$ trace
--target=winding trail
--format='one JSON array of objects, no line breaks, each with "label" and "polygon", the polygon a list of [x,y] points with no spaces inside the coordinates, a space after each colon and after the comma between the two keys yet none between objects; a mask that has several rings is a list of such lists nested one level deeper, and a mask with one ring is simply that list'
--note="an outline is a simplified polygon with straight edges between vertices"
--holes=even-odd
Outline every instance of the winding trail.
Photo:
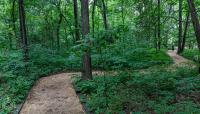
[{"label": "winding trail", "polygon": [[54,75],[46,77],[39,79],[35,85],[29,93],[28,97],[19,114],[85,114],[85,112],[75,92],[71,83],[71,77],[75,75],[79,75],[81,73],[61,73],[63,74]]},{"label": "winding trail", "polygon": [[173,60],[175,65],[179,65],[179,64],[183,63],[192,62],[187,59],[177,54],[177,52],[172,50],[168,50],[167,53]]},{"label": "winding trail", "polygon": [[[46,77],[39,79],[35,85],[31,90],[19,114],[85,114],[85,112],[82,105],[79,100],[78,96],[77,96],[72,84],[72,80],[71,80],[73,76],[80,75],[80,73],[62,73],[60,74],[54,75]],[[174,61],[175,65],[180,65],[180,64],[189,62],[190,61],[186,59],[181,56],[180,56],[174,51],[169,50],[167,53]],[[93,72],[96,74],[103,73],[101,72]]]}]

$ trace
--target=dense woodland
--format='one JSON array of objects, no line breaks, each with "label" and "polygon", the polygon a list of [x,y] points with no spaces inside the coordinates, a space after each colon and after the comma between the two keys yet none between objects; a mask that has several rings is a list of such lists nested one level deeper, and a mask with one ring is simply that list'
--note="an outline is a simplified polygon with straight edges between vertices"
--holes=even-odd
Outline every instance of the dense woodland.
[{"label": "dense woodland", "polygon": [[[200,31],[200,0],[1,0],[0,3],[0,99],[0,114],[8,114],[15,110],[18,104],[23,103],[29,91],[39,78],[52,74],[62,72],[82,72],[81,76],[75,76],[73,85],[79,96],[80,100],[85,107],[87,107],[88,113],[103,114],[170,114],[200,114],[200,84],[199,67]],[[190,63],[184,64],[174,65],[175,61],[167,54],[168,50],[174,50],[180,55],[190,60]],[[98,74],[101,76],[92,75],[92,71],[104,71],[104,74]]]}]

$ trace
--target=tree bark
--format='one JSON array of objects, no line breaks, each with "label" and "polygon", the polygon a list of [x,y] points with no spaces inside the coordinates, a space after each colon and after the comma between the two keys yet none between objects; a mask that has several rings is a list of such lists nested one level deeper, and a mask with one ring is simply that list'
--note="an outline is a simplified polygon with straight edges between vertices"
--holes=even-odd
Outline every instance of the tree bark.
[{"label": "tree bark", "polygon": [[[89,33],[89,1],[87,0],[81,0],[81,9],[82,25],[82,35],[84,38],[86,43],[87,43],[87,39],[86,38],[88,37],[86,37]],[[84,50],[83,59],[83,66],[82,75],[82,79],[87,80],[92,79],[92,69],[91,58],[90,51],[91,50],[88,49]],[[87,45],[89,45],[88,43]]]},{"label": "tree bark", "polygon": [[194,2],[193,0],[187,0],[188,2],[189,10],[190,12],[193,25],[196,37],[196,38],[198,45],[199,51],[200,49],[200,26],[197,13]]},{"label": "tree bark", "polygon": [[9,47],[12,51],[13,47],[13,42],[12,38],[12,34],[9,30],[8,36],[9,40]]},{"label": "tree bark", "polygon": [[15,47],[20,47],[20,40],[17,36],[16,26],[15,22],[16,24],[15,10],[15,6],[16,0],[13,0],[12,5],[11,15],[12,21],[12,28],[14,33],[15,39],[16,37],[17,46]]},{"label": "tree bark", "polygon": [[18,5],[19,3],[19,14],[20,28],[21,41],[23,53],[23,58],[24,62],[28,62],[28,43],[26,31],[25,18],[24,2],[23,0],[19,0]]},{"label": "tree bark", "polygon": [[78,41],[80,40],[79,25],[78,16],[78,5],[77,0],[74,0],[74,19],[75,33],[75,40]]},{"label": "tree bark", "polygon": [[107,10],[106,5],[104,0],[102,0],[102,9],[103,7],[102,11],[103,19],[105,30],[108,30],[108,25],[107,14]]},{"label": "tree bark", "polygon": [[57,26],[56,32],[57,40],[57,50],[60,50],[60,29],[63,18],[62,14],[60,12],[59,16],[59,20]]},{"label": "tree bark", "polygon": [[121,0],[121,5],[122,9],[121,14],[122,12],[122,23],[124,26],[125,21],[124,10],[124,0]]},{"label": "tree bark", "polygon": [[96,4],[96,0],[94,0],[92,11],[92,27],[93,37],[94,39],[95,26],[95,12]]},{"label": "tree bark", "polygon": [[158,41],[157,45],[159,47],[157,47],[159,51],[161,48],[161,12],[160,14],[161,8],[161,4],[160,0],[158,0],[158,37],[157,35],[158,39]]},{"label": "tree bark", "polygon": [[158,41],[157,34],[157,26],[155,26],[154,31],[155,35],[154,33],[155,37],[154,40],[154,44],[156,51],[158,49],[158,45],[157,41],[158,43],[157,39]]},{"label": "tree bark", "polygon": [[178,41],[178,49],[177,53],[180,54],[181,53],[182,43],[183,39],[182,34],[182,5],[183,1],[181,0],[179,0],[179,28]]},{"label": "tree bark", "polygon": [[190,25],[190,19],[189,21],[190,17],[190,12],[188,11],[186,18],[185,28],[184,31],[182,44],[181,49],[181,54],[183,52],[185,48],[186,38],[188,29]]}]

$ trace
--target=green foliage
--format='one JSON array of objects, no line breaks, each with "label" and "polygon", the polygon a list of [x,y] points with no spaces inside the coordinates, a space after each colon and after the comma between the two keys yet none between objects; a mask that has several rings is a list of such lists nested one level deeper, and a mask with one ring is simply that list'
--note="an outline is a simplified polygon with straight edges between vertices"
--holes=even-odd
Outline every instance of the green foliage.
[{"label": "green foliage", "polygon": [[181,114],[196,113],[200,113],[198,102],[200,87],[200,79],[195,70],[190,68],[180,68],[175,71],[165,71],[161,70],[153,71],[148,73],[130,72],[122,72],[115,76],[106,75],[106,77],[102,76],[96,77],[92,80],[88,81],[84,81],[77,79],[74,83],[77,91],[81,93],[85,98],[83,100],[92,112],[95,112],[96,114],[105,113],[125,113],[125,111],[129,111],[135,113],[154,113],[159,114],[172,113]]},{"label": "green foliage", "polygon": [[163,64],[168,64],[172,63],[172,61],[170,57],[163,51],[157,51],[153,49],[141,48],[131,49],[127,48],[124,50],[120,49],[119,50],[120,46],[116,47],[113,46],[103,50],[102,54],[97,54],[93,55],[93,62],[95,66],[96,64],[103,67],[104,66],[105,68],[105,64],[109,69],[136,69],[147,68],[151,66]]},{"label": "green foliage", "polygon": [[49,50],[40,46],[41,45],[32,45],[30,49],[30,60],[27,64],[28,75],[25,71],[25,66],[24,62],[21,61],[22,57],[20,51],[2,52],[0,55],[0,85],[0,114],[7,114],[11,112],[16,106],[18,104],[22,102],[25,98],[28,92],[34,83],[39,77],[48,75],[48,74],[61,71],[66,70],[68,66],[66,65],[68,61],[62,56],[64,55],[59,54],[52,50]]},{"label": "green foliage", "polygon": [[196,50],[184,50],[184,51],[181,55],[188,59],[196,61],[198,61],[194,59],[197,59],[195,58],[199,56],[199,51],[195,49]]},{"label": "green foliage", "polygon": [[[161,47],[168,48],[177,42],[177,21],[178,15],[175,13],[179,2],[172,0],[163,1],[161,7],[160,15],[158,15],[157,3],[150,0],[106,0],[106,12],[109,29],[105,30],[102,17],[102,2],[97,0],[97,6],[94,14],[94,38],[92,33],[88,34],[87,38],[89,43],[85,43],[85,39],[81,39],[81,41],[77,41],[78,45],[76,45],[74,35],[76,29],[74,26],[73,1],[67,0],[54,1],[50,0],[36,0],[24,1],[24,5],[26,17],[26,21],[27,35],[29,47],[29,62],[25,64],[22,60],[22,50],[20,50],[20,28],[17,0],[1,0],[0,3],[0,90],[0,113],[6,114],[11,112],[17,104],[23,101],[27,93],[36,80],[42,76],[65,70],[80,70],[82,65],[82,51],[86,49],[91,50],[92,64],[94,69],[112,70],[130,70],[148,68],[152,66],[172,64],[171,58],[163,50],[157,52],[154,48],[158,38],[154,38],[158,31],[157,16],[161,17]],[[195,113],[199,113],[196,104],[190,100],[183,100],[171,103],[175,99],[175,95],[184,97],[193,92],[199,91],[199,79],[195,77],[196,73],[189,69],[184,68],[174,72],[159,71],[148,74],[128,73],[122,73],[115,77],[98,77],[90,81],[77,81],[76,86],[77,90],[86,96],[82,100],[89,99],[87,103],[91,110],[97,113],[122,113],[126,110],[131,110],[135,113],[145,112],[148,113],[167,113],[170,111],[187,113],[192,110]],[[191,37],[186,40],[186,47],[196,47],[196,41],[193,32],[193,26],[187,29]],[[195,55],[199,55],[197,51],[185,51],[182,55],[192,60]],[[185,0],[183,15],[186,15],[187,5]],[[60,15],[64,16],[62,22],[58,25]],[[91,16],[92,5],[94,1],[92,0],[89,5]],[[195,2],[197,9],[200,2]],[[77,12],[80,16],[80,7]],[[79,15],[79,25],[81,19]],[[55,47],[60,47],[59,51]],[[24,71],[28,70],[28,74]],[[78,6],[81,4],[78,1]]]},{"label": "green foliage", "polygon": [[[60,52],[50,49],[44,47],[38,44],[30,46],[29,61],[25,66],[24,62],[22,60],[21,50],[17,51],[18,50],[8,51],[2,50],[2,53],[0,55],[0,71],[2,72],[2,76],[0,77],[2,98],[4,99],[8,99],[10,100],[2,101],[4,105],[4,110],[9,112],[14,108],[16,104],[20,103],[24,98],[28,91],[34,83],[39,77],[47,75],[54,72],[59,72],[65,70],[77,70],[81,68],[81,52],[77,51],[72,48],[67,51],[61,49]],[[129,50],[126,47],[126,53],[122,53],[125,51],[119,51],[120,47],[119,42],[115,42],[117,43],[111,44],[101,51],[103,52],[99,54],[93,50],[92,51],[93,67],[99,69],[116,69],[122,68],[127,69],[144,68],[149,67],[153,65],[163,64],[167,64],[171,62],[171,59],[166,55],[164,51],[157,52],[154,50],[150,50],[146,48],[141,48]],[[84,91],[86,93],[91,93],[90,90],[95,90],[96,86],[93,82],[85,84],[80,90]],[[25,69],[26,65],[29,74],[27,74]],[[11,106],[7,104],[13,104]]]}]

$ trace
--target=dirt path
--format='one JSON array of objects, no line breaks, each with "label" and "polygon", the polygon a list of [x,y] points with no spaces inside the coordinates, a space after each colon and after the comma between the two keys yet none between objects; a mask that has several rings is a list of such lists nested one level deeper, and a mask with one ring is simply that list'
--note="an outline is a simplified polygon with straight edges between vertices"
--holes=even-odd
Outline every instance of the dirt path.
[{"label": "dirt path", "polygon": [[60,74],[47,77],[41,78],[32,89],[29,94],[27,99],[21,110],[20,114],[85,114],[85,112],[80,102],[79,103],[79,99],[76,94],[71,83],[71,78],[73,75],[77,75],[77,73],[64,73]]},{"label": "dirt path", "polygon": [[176,66],[177,65],[184,63],[191,62],[187,59],[186,59],[183,57],[177,54],[177,52],[172,50],[169,50],[167,53],[173,60]]},{"label": "dirt path", "polygon": [[[78,75],[81,73],[61,73],[63,74],[54,75],[47,77],[42,78],[38,80],[36,84],[29,93],[28,98],[27,98],[25,103],[22,108],[20,114],[85,114],[85,112],[75,92],[71,83],[71,79],[74,75]],[[180,65],[180,64],[189,62],[190,61],[186,59],[181,56],[180,56],[174,51],[169,50],[167,53],[174,61],[175,65]],[[99,72],[95,72],[94,74],[99,74]]]}]

